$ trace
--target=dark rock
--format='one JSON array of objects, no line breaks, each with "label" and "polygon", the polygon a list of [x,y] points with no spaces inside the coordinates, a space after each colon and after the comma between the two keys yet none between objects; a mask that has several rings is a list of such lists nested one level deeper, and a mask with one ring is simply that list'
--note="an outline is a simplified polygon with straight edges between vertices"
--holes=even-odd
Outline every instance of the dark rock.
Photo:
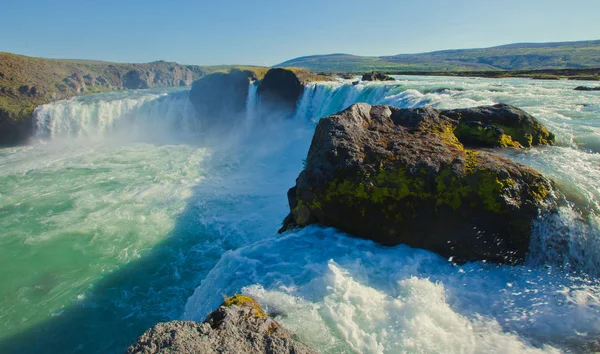
[{"label": "dark rock", "polygon": [[[553,183],[532,169],[495,154],[465,149],[455,132],[462,124],[484,127],[491,136],[501,136],[495,120],[514,129],[502,131],[512,141],[511,133],[517,132],[516,141],[524,134],[512,125],[515,111],[527,131],[530,116],[524,116],[516,108],[504,105],[441,112],[430,108],[402,109],[389,106],[372,106],[360,103],[332,116],[320,120],[316,128],[305,166],[288,194],[290,212],[280,232],[313,224],[335,227],[352,235],[370,239],[386,245],[404,244],[433,251],[457,261],[486,260],[501,263],[516,263],[523,260],[528,249],[532,221],[543,212],[552,212],[556,202]],[[484,121],[476,122],[474,112],[479,112]],[[537,139],[540,144],[549,140]]]},{"label": "dark rock", "polygon": [[395,81],[395,79],[394,78],[379,72],[374,71],[370,73],[365,73],[362,77],[363,82],[364,81]]},{"label": "dark rock", "polygon": [[10,112],[0,107],[0,146],[11,146],[24,143],[33,135],[34,128],[33,115],[33,107],[29,107],[17,113]]},{"label": "dark rock", "polygon": [[76,93],[81,93],[85,91],[86,87],[85,80],[81,72],[77,72],[63,79],[63,82],[69,87]]},{"label": "dark rock", "polygon": [[227,126],[238,121],[239,115],[244,113],[245,111],[249,87],[249,82],[256,80],[253,72],[249,71],[232,70],[230,73],[213,73],[195,81],[192,85],[190,93],[190,100],[203,120],[208,120],[215,125],[221,123]]},{"label": "dark rock", "polygon": [[582,86],[578,86],[574,88],[574,90],[579,91],[600,91],[600,87],[592,87]]},{"label": "dark rock", "polygon": [[20,86],[18,90],[19,92],[19,93],[23,94],[27,94],[28,93],[30,89],[29,85],[24,85]]},{"label": "dark rock", "polygon": [[458,121],[458,125],[455,134],[463,144],[471,146],[500,147],[530,147],[534,145],[540,145],[553,144],[555,140],[554,134],[550,133],[547,128],[530,115],[522,110],[506,104],[495,104],[497,105],[472,108],[443,111],[442,115]]},{"label": "dark rock", "polygon": [[261,98],[262,109],[276,111],[283,111],[287,113],[294,111],[298,100],[303,93],[304,87],[298,77],[293,71],[281,68],[274,68],[269,70],[261,81],[257,89],[257,93]]},{"label": "dark rock", "polygon": [[154,80],[154,72],[150,71],[147,71],[143,69],[136,69],[130,71],[126,73],[123,79],[123,84],[124,88],[131,89],[147,89],[151,87],[151,84]]},{"label": "dark rock", "polygon": [[451,91],[456,91],[461,92],[465,90],[462,88],[447,88],[441,87],[443,88],[435,88],[427,90],[423,90],[423,93],[448,93]]},{"label": "dark rock", "polygon": [[198,323],[190,321],[176,321],[158,324],[146,332],[133,344],[126,350],[127,354],[142,353],[148,354],[159,353],[270,353],[277,354],[281,353],[312,354],[316,352],[293,339],[290,333],[277,322],[268,316],[254,299],[241,295],[236,295],[226,300],[216,311],[211,313],[203,323]]}]

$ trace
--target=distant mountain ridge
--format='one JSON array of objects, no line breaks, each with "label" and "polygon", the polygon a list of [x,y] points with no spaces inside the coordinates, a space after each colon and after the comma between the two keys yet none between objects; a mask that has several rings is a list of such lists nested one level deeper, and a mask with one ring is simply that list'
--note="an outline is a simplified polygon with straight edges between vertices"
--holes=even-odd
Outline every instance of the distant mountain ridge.
[{"label": "distant mountain ridge", "polygon": [[535,43],[515,43],[486,48],[468,49],[455,49],[413,54],[401,54],[390,56],[358,56],[342,53],[306,56],[293,59],[280,63],[275,67],[298,67],[318,71],[345,72],[361,72],[374,70],[385,71],[451,71],[528,70],[580,68],[600,68],[600,39],[590,41]]}]

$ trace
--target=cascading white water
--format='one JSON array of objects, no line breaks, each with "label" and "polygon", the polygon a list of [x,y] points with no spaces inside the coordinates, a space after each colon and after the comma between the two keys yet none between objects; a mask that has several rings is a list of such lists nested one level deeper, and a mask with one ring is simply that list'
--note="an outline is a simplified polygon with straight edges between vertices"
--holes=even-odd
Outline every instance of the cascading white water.
[{"label": "cascading white water", "polygon": [[257,93],[258,85],[258,81],[254,81],[249,84],[248,96],[246,102],[246,120],[249,127],[251,127],[256,119],[256,118],[259,113],[258,111],[259,107],[259,98]]},{"label": "cascading white water", "polygon": [[[600,96],[585,95],[586,104],[578,103],[582,95],[572,90],[574,83],[564,82],[543,85],[519,79],[496,80],[494,85],[490,85],[490,80],[481,79],[425,78],[398,77],[399,81],[370,83],[345,81],[313,84],[307,85],[298,105],[295,119],[315,122],[321,118],[346,108],[354,103],[387,104],[402,108],[414,108],[426,106],[443,109],[461,108],[494,104],[499,102],[512,104],[532,113],[558,135],[558,146],[517,152],[508,150],[501,153],[521,163],[532,166],[558,182],[561,189],[576,205],[561,208],[561,213],[539,220],[534,231],[533,245],[528,258],[530,264],[538,266],[549,264],[575,269],[594,276],[600,275],[600,232],[599,222],[600,208],[600,185],[594,181],[600,180],[600,155],[589,151],[598,152],[600,122],[592,118],[594,113],[600,113]],[[534,97],[552,102],[551,106],[541,105]],[[574,115],[582,124],[573,124],[569,115]],[[589,215],[583,221],[580,213],[574,209],[580,209]],[[525,86],[529,92],[522,91]]]},{"label": "cascading white water", "polygon": [[131,135],[157,132],[161,134],[168,132],[180,133],[198,131],[198,122],[194,113],[194,109],[188,98],[188,90],[170,90],[158,90],[138,92],[131,94],[124,92],[114,92],[73,98],[44,105],[37,108],[34,113],[36,128],[36,136],[41,138],[92,137],[100,137],[110,133]]},{"label": "cascading white water", "polygon": [[402,85],[395,83],[384,82],[376,83],[363,83],[354,84],[347,81],[345,82],[334,82],[310,84],[306,86],[302,96],[298,103],[296,115],[296,119],[302,120],[306,119],[314,121],[344,109],[357,102],[365,102],[371,104],[387,104],[403,108],[421,107],[429,103],[431,99],[418,91],[413,89],[407,89]]},{"label": "cascading white water", "polygon": [[[600,290],[596,278],[600,256],[597,217],[600,199],[600,119],[600,95],[573,91],[578,82],[419,77],[399,77],[397,82],[375,83],[330,82],[307,85],[293,120],[263,119],[255,84],[250,84],[245,121],[248,127],[240,137],[220,136],[213,139],[180,139],[179,132],[196,129],[197,119],[185,91],[173,90],[115,92],[80,97],[43,106],[36,113],[39,135],[53,141],[12,149],[0,149],[0,269],[0,351],[8,352],[5,340],[18,333],[16,342],[67,352],[122,352],[139,334],[158,321],[202,318],[223,300],[220,294],[243,292],[256,298],[302,341],[325,353],[353,352],[376,353],[409,352],[437,353],[492,352],[528,353],[595,350],[600,333]],[[317,120],[359,101],[407,107],[457,108],[505,102],[532,113],[558,135],[558,146],[501,153],[517,161],[534,167],[550,177],[575,201],[574,206],[561,209],[561,213],[537,223],[528,264],[512,267],[475,262],[459,266],[430,252],[404,246],[388,247],[350,237],[332,228],[311,227],[277,236],[275,232],[288,211],[286,193],[301,170]],[[73,137],[95,138],[91,144],[73,144]],[[112,139],[116,135],[141,135],[144,139]],[[586,209],[585,219],[574,210]],[[164,135],[172,137],[163,145]]]}]

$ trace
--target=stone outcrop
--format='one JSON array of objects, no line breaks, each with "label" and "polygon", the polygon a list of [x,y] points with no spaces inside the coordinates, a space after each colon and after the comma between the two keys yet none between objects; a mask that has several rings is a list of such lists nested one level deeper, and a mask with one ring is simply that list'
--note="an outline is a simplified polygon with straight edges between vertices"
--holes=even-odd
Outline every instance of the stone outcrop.
[{"label": "stone outcrop", "polygon": [[[249,71],[232,70],[228,73],[214,73],[206,76],[194,82],[190,93],[190,99],[202,119],[210,122],[210,128],[219,127],[230,128],[238,124],[244,119],[249,88],[249,82],[258,80],[255,72]],[[280,116],[285,116],[294,112],[298,101],[304,90],[303,82],[294,71],[280,68],[274,68],[267,71],[263,78],[258,81],[257,93],[260,101],[260,110],[264,113],[274,113]]]},{"label": "stone outcrop", "polygon": [[33,113],[33,106],[24,111],[15,113],[6,110],[0,107],[0,146],[7,145],[9,146],[22,143],[33,135],[34,127],[32,111]]},{"label": "stone outcrop", "polygon": [[167,87],[188,86],[192,84],[193,80],[193,74],[190,69],[177,65],[172,65],[166,70],[160,67],[156,67],[150,66],[146,68],[137,68],[126,73],[123,79],[123,87],[129,89],[146,89],[156,87]]},{"label": "stone outcrop", "polygon": [[158,324],[146,332],[133,344],[126,350],[127,354],[142,353],[148,354],[161,353],[245,353],[251,354],[266,353],[278,354],[282,353],[307,354],[317,353],[305,345],[294,340],[289,332],[278,323],[267,315],[258,303],[252,298],[241,295],[236,295],[225,300],[218,309],[211,313],[203,323],[198,323],[190,321],[176,321]]},{"label": "stone outcrop", "polygon": [[363,74],[362,79],[364,81],[395,81],[395,79],[394,78],[384,74],[380,72],[373,71],[373,72]]},{"label": "stone outcrop", "polygon": [[257,89],[257,93],[261,98],[263,109],[273,111],[294,112],[297,102],[303,93],[304,87],[300,80],[294,72],[290,70],[281,68],[274,68],[269,70],[261,81]]},{"label": "stone outcrop", "polygon": [[361,103],[321,120],[317,125],[304,169],[288,193],[290,212],[280,232],[313,224],[335,227],[354,236],[371,239],[386,245],[404,244],[433,251],[457,261],[486,260],[501,263],[516,263],[523,260],[528,248],[532,223],[541,213],[552,211],[557,201],[553,183],[534,170],[492,153],[466,149],[463,144],[492,147],[503,146],[517,147],[553,143],[553,136],[537,120],[514,107],[501,105],[463,110],[441,111],[429,108],[401,109],[389,106],[372,106]]},{"label": "stone outcrop", "polygon": [[574,90],[579,91],[600,91],[600,87],[592,87],[582,86],[578,86],[574,88]]},{"label": "stone outcrop", "polygon": [[253,72],[249,71],[232,70],[230,73],[223,73],[219,72],[208,75],[194,82],[190,92],[190,100],[196,109],[202,119],[210,119],[212,124],[223,123],[228,125],[237,121],[240,115],[245,112],[246,104],[249,88],[249,82],[257,79]]}]

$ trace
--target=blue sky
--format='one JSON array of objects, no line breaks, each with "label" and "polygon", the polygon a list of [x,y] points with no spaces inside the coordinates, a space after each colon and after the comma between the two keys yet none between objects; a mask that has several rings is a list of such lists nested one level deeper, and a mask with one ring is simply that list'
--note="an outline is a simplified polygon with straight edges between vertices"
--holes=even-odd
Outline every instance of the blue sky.
[{"label": "blue sky", "polygon": [[119,0],[1,0],[0,5],[0,50],[27,55],[55,58],[77,58],[125,62],[174,61],[186,64],[241,64],[272,65],[298,56],[332,53],[350,53],[360,55],[388,55],[445,49],[483,47],[518,42],[537,42],[600,39],[600,0],[406,0],[386,1],[330,0],[276,1],[224,0],[217,1]]}]

